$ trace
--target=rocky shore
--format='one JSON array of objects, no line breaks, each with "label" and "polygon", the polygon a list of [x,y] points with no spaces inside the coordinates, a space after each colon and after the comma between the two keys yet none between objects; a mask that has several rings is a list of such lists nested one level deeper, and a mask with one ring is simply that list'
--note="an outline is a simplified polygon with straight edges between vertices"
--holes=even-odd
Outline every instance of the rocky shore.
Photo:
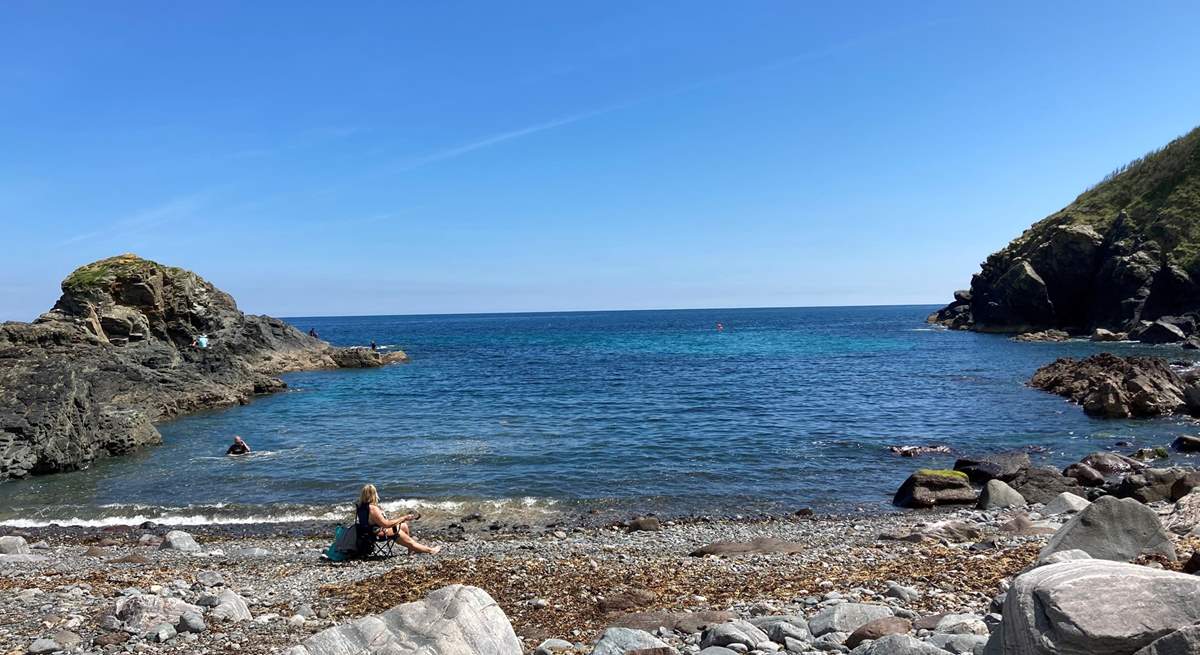
[{"label": "rocky shore", "polygon": [[121,455],[162,440],[153,423],[194,411],[249,402],[254,395],[279,391],[287,386],[276,376],[287,371],[345,367],[373,367],[406,360],[403,352],[382,355],[367,348],[336,348],[273,317],[247,315],[238,310],[234,299],[194,273],[126,254],[82,266],[62,281],[62,295],[53,308],[32,323],[7,322],[0,325],[0,480],[79,469],[104,456]]},{"label": "rocky shore", "polygon": [[[195,527],[185,532],[151,525],[99,529],[45,527],[0,537],[0,653],[88,652],[93,653],[406,653],[404,645],[439,643],[434,653],[570,653],[605,655],[853,652],[860,655],[974,653],[1170,653],[1195,651],[1139,650],[1199,620],[1180,607],[1200,607],[1200,579],[1180,572],[1195,570],[1197,496],[1149,503],[1111,498],[1093,503],[1069,493],[1042,504],[854,516],[801,516],[761,520],[634,521],[597,527],[584,520],[531,526],[510,526],[467,518],[435,531],[416,530],[423,540],[446,545],[442,554],[331,564],[318,559],[330,539],[328,525]],[[1056,620],[1050,627],[1030,619],[1043,602],[1055,602]],[[1098,599],[1078,581],[1107,585],[1109,593]],[[1080,650],[1077,645],[1102,638],[1104,650]],[[1020,646],[1033,639],[1059,646]],[[1116,623],[1097,626],[1095,615]]]}]

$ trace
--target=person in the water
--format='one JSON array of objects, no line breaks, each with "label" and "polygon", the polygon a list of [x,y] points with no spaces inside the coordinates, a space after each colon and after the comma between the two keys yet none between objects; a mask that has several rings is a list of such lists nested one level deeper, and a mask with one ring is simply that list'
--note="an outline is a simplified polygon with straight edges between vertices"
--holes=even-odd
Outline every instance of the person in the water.
[{"label": "person in the water", "polygon": [[251,450],[247,443],[239,436],[235,434],[233,444],[231,444],[227,450],[226,455],[233,456],[248,454],[252,451]]},{"label": "person in the water", "polygon": [[370,343],[370,347],[372,351],[377,351],[378,347],[375,341],[373,339]]}]

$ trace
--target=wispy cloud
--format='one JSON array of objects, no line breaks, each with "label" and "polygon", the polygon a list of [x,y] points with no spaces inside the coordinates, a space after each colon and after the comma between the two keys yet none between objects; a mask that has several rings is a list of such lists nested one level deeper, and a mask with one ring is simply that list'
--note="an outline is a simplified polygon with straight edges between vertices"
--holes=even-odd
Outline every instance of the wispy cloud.
[{"label": "wispy cloud", "polygon": [[211,191],[177,197],[160,204],[140,210],[110,222],[102,228],[72,236],[58,243],[60,247],[100,238],[119,237],[151,229],[172,222],[185,219],[194,215],[206,203]]}]

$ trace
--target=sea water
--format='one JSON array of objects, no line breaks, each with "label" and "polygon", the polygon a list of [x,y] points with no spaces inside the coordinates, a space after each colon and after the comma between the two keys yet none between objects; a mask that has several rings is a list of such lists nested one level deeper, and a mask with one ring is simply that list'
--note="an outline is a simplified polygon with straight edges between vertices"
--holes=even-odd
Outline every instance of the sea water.
[{"label": "sea water", "polygon": [[[1061,357],[1106,351],[1192,358],[1178,347],[1087,343],[1017,343],[1003,336],[943,330],[924,324],[932,306],[755,309],[295,318],[289,322],[342,347],[377,343],[383,350],[404,349],[412,363],[370,370],[317,371],[284,375],[290,390],[237,407],[191,415],[159,426],[165,444],[130,456],[101,460],[85,471],[0,483],[0,525],[137,523],[263,522],[342,519],[363,483],[375,483],[389,508],[416,507],[453,516],[476,511],[544,513],[608,510],[619,514],[722,515],[789,512],[804,506],[827,511],[886,508],[896,488],[914,468],[949,466],[956,455],[1026,448],[1038,462],[1061,466],[1093,451],[1164,444],[1197,428],[1188,419],[1108,420],[1086,417],[1078,406],[1025,385],[1035,368]],[[956,453],[911,459],[889,454],[890,445],[947,445]],[[256,452],[247,458],[222,456],[234,433],[243,436]]]}]

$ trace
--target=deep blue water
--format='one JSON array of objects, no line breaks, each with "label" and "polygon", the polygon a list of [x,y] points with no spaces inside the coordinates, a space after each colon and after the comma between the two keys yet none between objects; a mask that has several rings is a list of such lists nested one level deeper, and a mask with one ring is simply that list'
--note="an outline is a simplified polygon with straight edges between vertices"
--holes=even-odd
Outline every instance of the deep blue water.
[{"label": "deep blue water", "polygon": [[[1077,406],[1023,385],[1037,367],[1062,355],[1085,355],[1103,349],[1186,357],[1178,348],[1072,342],[1061,344],[1016,343],[999,336],[930,329],[923,318],[934,308],[909,306],[322,318],[290,319],[337,345],[363,345],[370,341],[407,350],[413,362],[376,370],[311,372],[286,375],[291,390],[241,407],[188,417],[160,426],[166,444],[134,456],[103,461],[86,471],[0,485],[0,520],[163,515],[159,506],[174,507],[173,514],[210,517],[321,515],[321,508],[348,503],[365,480],[376,483],[386,499],[466,512],[444,501],[521,500],[536,507],[668,512],[743,513],[813,507],[836,510],[855,505],[882,506],[915,467],[950,464],[954,456],[907,459],[888,454],[889,444],[944,444],[968,454],[1033,446],[1047,450],[1036,457],[1059,465],[1122,440],[1144,445],[1164,443],[1195,426],[1182,420],[1116,421],[1087,418]],[[264,454],[240,460],[220,456],[235,432]]]}]

